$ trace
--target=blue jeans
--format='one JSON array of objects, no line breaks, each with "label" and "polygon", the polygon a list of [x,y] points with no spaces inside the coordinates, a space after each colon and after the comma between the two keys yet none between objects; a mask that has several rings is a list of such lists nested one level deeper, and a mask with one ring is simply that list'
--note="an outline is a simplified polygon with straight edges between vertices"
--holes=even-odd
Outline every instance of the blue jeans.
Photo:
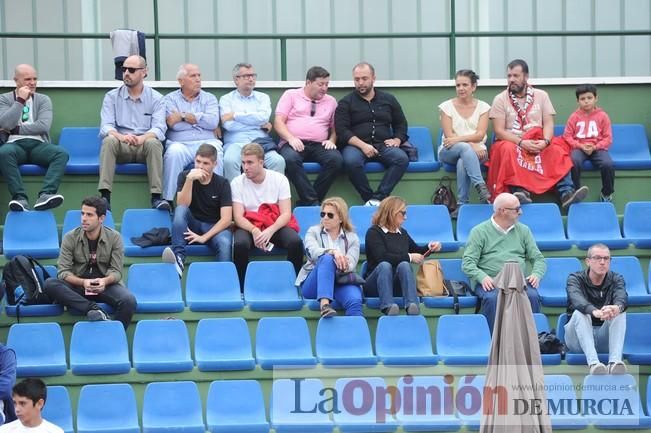
[{"label": "blue jeans", "polygon": [[356,285],[341,285],[335,283],[335,279],[336,267],[333,254],[324,254],[318,260],[315,267],[306,278],[301,285],[301,290],[304,298],[311,299],[324,299],[335,300],[345,308],[347,316],[362,315],[362,295],[361,288]]},{"label": "blue jeans", "polygon": [[582,165],[585,160],[590,160],[594,166],[600,170],[602,182],[602,187],[601,191],[602,195],[606,197],[614,193],[614,187],[615,171],[612,159],[608,152],[604,150],[596,150],[590,156],[578,149],[574,149],[571,154],[573,165],[571,172],[573,181],[576,188],[579,188],[581,184],[580,178]]},{"label": "blue jeans", "polygon": [[[197,234],[201,235],[209,231],[214,225],[214,223],[203,222],[194,218],[188,206],[178,205],[175,210],[172,228],[172,248],[176,256],[185,257],[187,241],[185,239],[184,233],[188,228]],[[230,229],[224,229],[205,243],[216,252],[216,261],[231,261],[232,253],[232,234]]]},{"label": "blue jeans", "polygon": [[[480,313],[486,317],[491,334],[492,334],[496,315],[497,297],[499,289],[497,288],[490,291],[484,291],[480,284],[475,287],[475,295],[479,298],[480,304]],[[525,291],[529,299],[531,305],[532,313],[536,313],[540,312],[540,298],[537,290],[529,286],[528,285]]]},{"label": "blue jeans", "polygon": [[389,308],[394,302],[393,297],[402,295],[406,306],[412,303],[418,304],[418,300],[416,288],[416,282],[409,262],[404,261],[399,263],[395,270],[389,262],[384,261],[379,263],[373,271],[367,275],[364,289],[367,296],[372,297],[380,296],[380,311]]},{"label": "blue jeans", "polygon": [[[400,180],[407,169],[409,162],[408,158],[405,152],[399,148],[395,147],[388,147],[382,144],[375,148],[380,152],[375,158],[368,159],[360,149],[352,145],[345,146],[342,153],[345,168],[352,184],[365,202],[371,199],[375,199],[380,201],[390,195],[393,189]],[[364,170],[364,165],[368,160],[379,161],[385,168],[385,173],[375,193],[371,188]]]},{"label": "blue jeans", "polygon": [[590,315],[575,310],[572,315],[570,320],[565,326],[565,344],[570,352],[580,353],[581,352],[585,353],[588,366],[599,362],[598,353],[609,353],[609,362],[614,362],[621,361],[626,330],[626,313],[621,313],[611,320],[607,320],[600,326],[593,326]]},{"label": "blue jeans", "polygon": [[458,202],[463,203],[469,203],[469,193],[470,185],[477,185],[485,183],[481,173],[480,161],[477,154],[469,143],[465,142],[459,142],[448,148],[442,147],[439,151],[439,160],[448,164],[456,165]]}]

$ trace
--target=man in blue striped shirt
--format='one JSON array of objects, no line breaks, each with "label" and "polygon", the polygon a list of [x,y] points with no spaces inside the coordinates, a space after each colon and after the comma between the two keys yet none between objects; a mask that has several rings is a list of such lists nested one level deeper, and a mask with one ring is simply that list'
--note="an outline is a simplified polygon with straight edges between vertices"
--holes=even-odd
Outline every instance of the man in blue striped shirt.
[{"label": "man in blue striped shirt", "polygon": [[257,76],[251,64],[245,63],[238,63],[233,69],[233,77],[236,89],[222,96],[219,103],[224,136],[225,151],[224,158],[224,177],[231,181],[241,173],[241,151],[243,146],[254,141],[259,142],[265,151],[264,164],[266,168],[285,174],[285,160],[276,151],[276,146],[269,134],[273,126],[269,121],[271,113],[271,105],[269,96],[265,94],[254,90]]},{"label": "man in blue striped shirt", "polygon": [[163,181],[164,185],[163,198],[168,201],[173,201],[176,191],[178,176],[185,167],[193,161],[197,150],[201,144],[209,144],[217,149],[217,163],[214,172],[219,175],[223,175],[223,157],[222,142],[217,137],[222,137],[219,128],[219,107],[217,99],[214,95],[201,89],[201,72],[199,66],[192,64],[185,64],[180,66],[176,77],[181,88],[164,96],[164,100],[166,112],[167,132],[167,139],[163,168]]},{"label": "man in blue striped shirt", "polygon": [[139,163],[146,162],[152,207],[157,209],[170,210],[170,204],[162,198],[162,159],[163,149],[162,142],[167,128],[165,120],[165,107],[161,93],[142,83],[147,75],[147,64],[143,57],[135,55],[127,58],[123,64],[123,85],[107,93],[102,104],[100,135],[103,139],[100,154],[100,176],[98,189],[110,208],[110,199],[116,163]]}]

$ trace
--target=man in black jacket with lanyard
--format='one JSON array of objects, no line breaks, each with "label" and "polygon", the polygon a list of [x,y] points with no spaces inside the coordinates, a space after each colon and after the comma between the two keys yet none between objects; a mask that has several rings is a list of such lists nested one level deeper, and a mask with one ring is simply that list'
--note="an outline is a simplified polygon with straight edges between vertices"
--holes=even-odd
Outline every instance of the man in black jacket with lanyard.
[{"label": "man in black jacket with lanyard", "polygon": [[[572,317],[565,327],[565,342],[569,351],[585,353],[591,374],[626,374],[626,367],[622,360],[622,354],[626,330],[626,308],[628,299],[623,276],[610,270],[610,251],[606,245],[597,243],[589,248],[586,260],[587,269],[569,275],[566,288],[569,302],[568,313]],[[599,362],[597,352],[609,352],[609,362],[608,367]]]},{"label": "man in black jacket with lanyard", "polygon": [[[335,113],[335,128],[339,146],[342,150],[344,164],[350,180],[367,206],[378,206],[381,200],[390,195],[395,185],[399,182],[407,168],[409,160],[407,155],[399,146],[407,140],[407,121],[400,105],[393,95],[374,88],[375,71],[372,65],[363,61],[353,68],[353,75],[355,90],[340,100]],[[367,160],[376,160],[383,164],[386,171],[375,193],[371,188],[363,167]]]}]

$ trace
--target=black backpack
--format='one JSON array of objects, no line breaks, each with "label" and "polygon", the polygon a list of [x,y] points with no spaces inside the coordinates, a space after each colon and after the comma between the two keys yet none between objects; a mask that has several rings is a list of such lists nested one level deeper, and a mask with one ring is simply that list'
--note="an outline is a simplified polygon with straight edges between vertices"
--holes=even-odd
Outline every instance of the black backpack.
[{"label": "black backpack", "polygon": [[559,354],[563,355],[565,351],[564,345],[557,336],[553,328],[550,332],[540,332],[538,335],[540,350],[541,354]]},{"label": "black backpack", "polygon": [[[6,292],[8,304],[15,305],[19,303],[24,305],[41,304],[47,304],[52,303],[49,297],[44,293],[43,286],[45,281],[51,277],[42,265],[33,258],[29,256],[17,255],[4,265],[1,283],[2,290]],[[19,285],[22,289],[22,294],[17,294],[16,289]]]},{"label": "black backpack", "polygon": [[435,190],[432,199],[432,203],[438,205],[445,205],[450,213],[456,210],[457,206],[457,201],[455,196],[451,188],[451,179],[445,175]]}]

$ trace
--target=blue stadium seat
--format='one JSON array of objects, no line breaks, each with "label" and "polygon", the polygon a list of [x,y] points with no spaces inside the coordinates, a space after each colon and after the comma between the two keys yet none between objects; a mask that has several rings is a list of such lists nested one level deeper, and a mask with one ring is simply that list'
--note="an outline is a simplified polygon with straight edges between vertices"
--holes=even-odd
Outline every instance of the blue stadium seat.
[{"label": "blue stadium seat", "polygon": [[82,321],[75,323],[72,332],[70,346],[70,365],[72,373],[76,375],[123,374],[129,372],[131,368],[126,332],[121,322],[117,321],[111,321],[89,322]]},{"label": "blue stadium seat", "polygon": [[590,203],[579,203],[571,205],[568,212],[567,227],[568,238],[580,249],[587,249],[592,245],[596,243],[604,243],[611,249],[623,249],[628,247],[629,240],[622,238],[618,220],[615,208],[612,203],[602,202],[594,202]]},{"label": "blue stadium seat", "polygon": [[257,380],[218,380],[211,383],[208,392],[206,407],[206,415],[208,428],[211,433],[269,433],[269,425],[266,415],[264,399],[261,387]]},{"label": "blue stadium seat", "polygon": [[[295,283],[296,275],[293,267],[291,263],[287,261],[259,261],[255,262],[250,262],[247,267],[244,284],[244,298],[251,311],[300,310],[303,305],[303,300],[299,297]],[[275,278],[269,278],[272,274]]]},{"label": "blue stadium seat", "polygon": [[374,365],[378,362],[373,352],[370,334],[366,319],[361,316],[341,316],[319,320],[316,333],[316,353],[320,363],[324,365]]},{"label": "blue stadium seat", "polygon": [[[645,415],[639,393],[639,386],[635,378],[629,374],[622,375],[585,375],[583,383],[583,392],[581,397],[582,401],[591,400],[597,403],[596,409],[585,415],[586,420],[600,429],[622,430],[627,429],[647,429],[651,427],[651,417]],[[619,407],[618,411],[614,411],[614,405]],[[601,406],[603,410],[597,410]]]},{"label": "blue stadium seat", "polygon": [[[71,210],[66,211],[64,218],[61,234],[63,239],[63,235],[76,228],[80,226],[81,222],[81,210],[77,209],[71,209]],[[115,225],[113,217],[111,211],[107,209],[107,211],[103,225],[112,229],[115,229]]]},{"label": "blue stadium seat", "polygon": [[270,370],[276,367],[282,367],[291,365],[298,366],[316,365],[316,360],[313,354],[310,333],[306,320],[302,317],[264,317],[258,320],[256,335],[256,361],[263,369]]},{"label": "blue stadium seat", "polygon": [[26,176],[42,176],[46,174],[46,168],[35,164],[20,164],[19,169],[21,175]]},{"label": "blue stadium seat", "polygon": [[519,221],[528,226],[531,230],[534,236],[536,243],[540,250],[565,250],[571,248],[573,242],[566,238],[563,222],[559,208],[555,203],[535,203],[522,206],[522,214]]},{"label": "blue stadium seat", "polygon": [[[445,279],[466,282],[470,287],[470,282],[467,276],[462,270],[462,259],[438,259]],[[441,296],[439,297],[422,297],[422,301],[424,305],[430,308],[453,308],[454,298],[450,296],[447,297]],[[472,294],[468,294],[465,296],[458,296],[460,308],[475,308],[478,299]]]},{"label": "blue stadium seat", "polygon": [[83,386],[80,391],[77,409],[77,433],[140,433],[140,428],[138,420],[138,412],[135,394],[130,384],[98,384]]},{"label": "blue stadium seat", "polygon": [[231,318],[210,318],[202,319],[198,322],[195,337],[195,359],[199,371],[251,370],[255,368],[255,360],[252,354],[251,338],[245,319],[238,317]]},{"label": "blue stadium seat", "polygon": [[312,226],[320,223],[320,206],[298,206],[293,209],[293,214],[297,220],[300,230],[299,235],[304,241],[307,230]]},{"label": "blue stadium seat", "polygon": [[612,124],[613,142],[609,151],[614,163],[615,169],[632,170],[647,169],[651,168],[651,155],[649,151],[649,144],[646,133],[645,126],[641,124]]},{"label": "blue stadium seat", "polygon": [[16,377],[53,376],[65,375],[67,369],[66,354],[61,326],[57,323],[50,322],[48,323],[19,323],[11,325],[7,339],[7,347],[13,349],[16,355],[17,365]]},{"label": "blue stadium seat", "polygon": [[167,433],[171,431],[187,433],[205,433],[206,428],[203,419],[202,403],[196,383],[189,381],[178,381],[176,382],[152,382],[147,385],[144,392],[142,412],[142,419],[143,431],[147,433]]},{"label": "blue stadium seat", "polygon": [[651,305],[651,294],[648,292],[641,265],[638,258],[633,256],[617,256],[611,258],[611,271],[619,273],[623,276],[626,284],[626,289],[628,296],[628,306]]},{"label": "blue stadium seat", "polygon": [[377,208],[372,206],[351,206],[349,210],[349,214],[352,224],[355,228],[355,230],[358,235],[360,242],[360,251],[365,253],[365,239],[366,233],[371,226],[371,220],[374,213],[376,212]]},{"label": "blue stadium seat", "polygon": [[627,323],[625,339],[623,352],[624,356],[631,364],[646,365],[651,364],[651,340],[649,337],[649,330],[651,326],[651,313],[626,313]]},{"label": "blue stadium seat", "polygon": [[[443,396],[443,390],[450,387],[444,381],[443,376],[415,376],[412,381],[405,383],[405,378],[401,377],[398,382],[397,387],[401,396],[410,394],[414,397],[411,405],[404,402],[398,409],[395,415],[404,432],[421,431],[458,431],[461,427],[461,420],[453,414],[447,412],[455,407],[445,407],[450,405]],[[433,389],[434,393],[438,393],[438,398],[430,396],[430,392],[424,393],[415,392],[415,388],[428,389]]]},{"label": "blue stadium seat", "polygon": [[[569,352],[569,348],[565,356],[565,360],[567,364],[572,365],[586,365],[587,363],[586,357],[583,352],[579,353]],[[559,315],[556,329],[558,338],[564,343],[565,342],[564,338],[565,332],[564,326],[568,323],[569,317],[567,313],[563,313]],[[598,353],[598,357],[600,362],[607,364],[608,362],[608,353]]]},{"label": "blue stadium seat", "polygon": [[47,386],[47,397],[45,406],[43,407],[42,414],[43,418],[63,429],[65,433],[74,433],[73,421],[71,403],[68,391],[65,386]]},{"label": "blue stadium seat", "polygon": [[137,238],[142,236],[142,234],[154,228],[165,228],[169,229],[171,235],[171,217],[168,211],[152,209],[128,209],[123,212],[121,227],[121,232],[123,239],[125,252],[125,256],[133,256],[137,257],[152,256],[160,256],[166,246],[151,246],[142,248],[131,241],[131,238]]},{"label": "blue stadium seat", "polygon": [[477,225],[489,219],[493,213],[493,204],[464,204],[459,210],[457,218],[456,235],[458,241],[464,244],[467,242],[471,229]]},{"label": "blue stadium seat", "polygon": [[559,257],[557,258],[545,258],[547,269],[540,283],[538,290],[543,305],[551,307],[567,307],[568,303],[567,298],[566,285],[569,274],[575,272],[582,270],[581,262],[575,257]]},{"label": "blue stadium seat", "polygon": [[[3,251],[6,258],[10,259],[17,255],[28,255],[38,259],[49,258],[56,258],[59,254],[59,241],[58,230],[54,214],[50,211],[41,211],[19,212],[9,211],[6,215],[3,232]],[[38,226],[38,230],[33,229]]]},{"label": "blue stadium seat", "polygon": [[431,172],[440,170],[441,165],[435,156],[434,149],[434,145],[432,137],[428,127],[422,126],[410,126],[408,130],[409,141],[418,149],[418,161],[410,162],[407,171],[410,172]]},{"label": "blue stadium seat", "polygon": [[426,320],[422,315],[414,316],[383,316],[378,319],[375,341],[375,346],[378,359],[386,365],[433,365],[438,363],[438,357],[432,352],[432,340]]},{"label": "blue stadium seat", "polygon": [[446,365],[485,365],[488,361],[491,342],[491,337],[486,318],[479,314],[465,314],[463,315],[444,315],[440,316],[437,327],[436,342],[436,352]]},{"label": "blue stadium seat", "polygon": [[460,243],[455,241],[448,209],[442,205],[408,205],[407,210],[407,218],[404,223],[403,226],[409,233],[413,240],[420,246],[426,246],[430,240],[440,241],[442,245],[442,251],[446,252],[451,251],[458,251]]},{"label": "blue stadium seat", "polygon": [[137,323],[133,340],[133,365],[138,373],[162,373],[191,371],[193,367],[193,361],[190,354],[190,346],[188,332],[185,323],[181,320],[142,320]]},{"label": "blue stadium seat", "polygon": [[137,312],[182,312],[185,307],[182,296],[182,290],[180,280],[174,264],[164,263],[136,263],[129,266],[127,283],[130,290],[137,299]]},{"label": "blue stadium seat", "polygon": [[588,423],[579,410],[577,396],[574,385],[571,378],[567,375],[545,375],[545,388],[549,411],[553,429],[581,429],[586,428]]},{"label": "blue stadium seat", "polygon": [[59,145],[68,151],[70,157],[66,167],[66,174],[80,174],[95,175],[99,174],[99,157],[101,145],[101,141],[98,127],[63,127],[59,139]]},{"label": "blue stadium seat", "polygon": [[483,398],[485,379],[485,375],[470,375],[459,377],[458,381],[457,390],[463,387],[473,388],[475,392],[465,392],[463,400],[455,398],[456,415],[467,430],[479,430],[483,411]]},{"label": "blue stadium seat", "polygon": [[[196,262],[189,265],[186,277],[186,301],[191,311],[199,312],[204,311],[241,311],[245,303],[242,299],[239,280],[234,263],[230,262]],[[219,274],[219,278],[213,277]]]},{"label": "blue stadium seat", "polygon": [[[59,304],[23,305],[18,306],[6,304],[5,307],[5,311],[8,316],[16,317],[18,313],[21,317],[33,317],[54,316],[63,314],[64,310],[63,306]],[[50,277],[56,278],[57,270],[55,266],[51,265],[43,265]],[[37,266],[36,271],[42,282],[43,274]]]},{"label": "blue stadium seat", "polygon": [[649,215],[651,215],[651,201],[629,202],[625,204],[623,223],[623,232],[625,239],[634,244],[636,248],[651,248],[651,226],[648,222]]},{"label": "blue stadium seat", "polygon": [[[537,333],[546,332],[550,332],[551,330],[547,316],[543,313],[533,313],[535,324],[536,322]],[[545,354],[541,353],[542,363],[544,365],[559,365],[561,362],[561,353],[551,354]]]},{"label": "blue stadium seat", "polygon": [[[378,377],[359,377],[357,378],[340,378],[336,380],[335,386],[338,412],[333,411],[333,419],[340,432],[344,433],[385,432],[395,432],[398,425],[395,418],[384,409],[392,407],[393,397],[389,392],[384,378]],[[373,398],[369,399],[368,390],[373,390]],[[378,401],[382,397],[386,400],[380,405]]]},{"label": "blue stadium seat", "polygon": [[[323,400],[324,385],[320,379],[304,379],[278,379],[273,381],[270,402],[270,411],[271,424],[276,433],[331,433],[334,425],[327,413],[319,410],[312,412],[313,407]],[[302,410],[296,411],[297,403]]]}]

